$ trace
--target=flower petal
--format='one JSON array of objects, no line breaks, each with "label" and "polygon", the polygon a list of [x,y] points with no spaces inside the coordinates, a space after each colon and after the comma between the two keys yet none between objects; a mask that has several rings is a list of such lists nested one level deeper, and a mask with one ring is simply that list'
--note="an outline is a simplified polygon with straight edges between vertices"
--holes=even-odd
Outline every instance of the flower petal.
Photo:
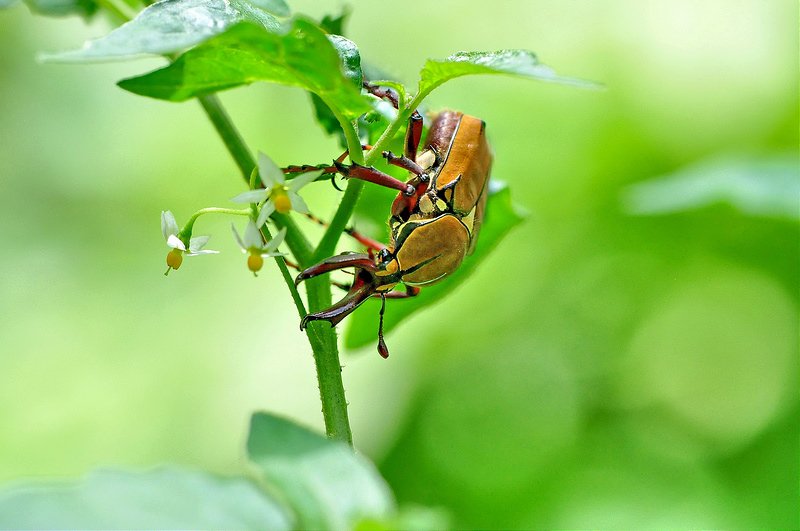
[{"label": "flower petal", "polygon": [[206,245],[210,238],[209,236],[197,236],[191,238],[189,244],[189,251],[195,254]]},{"label": "flower petal", "polygon": [[265,154],[259,151],[258,160],[259,175],[265,188],[270,188],[276,184],[284,184],[285,181],[283,171]]},{"label": "flower petal", "polygon": [[269,217],[275,210],[275,206],[273,200],[268,200],[262,207],[258,217],[256,221],[256,227],[259,228],[264,225],[264,224]]},{"label": "flower petal", "polygon": [[186,252],[186,256],[195,256],[213,254],[218,254],[221,252],[214,250],[199,250],[195,251],[191,251],[187,253]]},{"label": "flower petal", "polygon": [[169,211],[161,211],[161,227],[164,238],[166,241],[170,235],[176,235],[179,230],[178,226],[173,214]]},{"label": "flower petal", "polygon": [[167,238],[167,245],[172,248],[181,250],[182,251],[186,251],[186,247],[182,240],[180,240],[175,234],[170,234]]},{"label": "flower petal", "polygon": [[259,189],[255,190],[250,190],[242,193],[238,195],[231,199],[232,202],[239,203],[259,203],[265,200],[269,196],[269,191],[265,189]]},{"label": "flower petal", "polygon": [[290,190],[287,194],[291,202],[293,210],[297,211],[298,213],[305,214],[309,213],[309,210],[304,200],[296,193]]},{"label": "flower petal", "polygon": [[301,188],[314,181],[322,175],[323,171],[321,170],[299,175],[287,183],[289,190],[296,192]]},{"label": "flower petal", "polygon": [[287,229],[284,227],[267,243],[264,249],[270,255],[276,251],[283,241],[285,237]]},{"label": "flower petal", "polygon": [[235,227],[235,226],[232,222],[231,226],[234,237],[243,252],[246,252],[247,248],[246,246]]},{"label": "flower petal", "polygon": [[245,248],[249,250],[249,249],[254,248],[261,249],[263,246],[263,240],[260,232],[255,223],[251,220],[250,220],[245,230],[244,237]]}]

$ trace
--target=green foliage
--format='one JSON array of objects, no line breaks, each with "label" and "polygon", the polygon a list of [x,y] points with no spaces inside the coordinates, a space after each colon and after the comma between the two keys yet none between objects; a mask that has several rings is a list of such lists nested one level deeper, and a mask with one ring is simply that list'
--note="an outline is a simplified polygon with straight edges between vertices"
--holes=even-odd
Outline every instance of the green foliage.
[{"label": "green foliage", "polygon": [[287,513],[278,503],[261,491],[251,482],[242,478],[220,478],[209,474],[169,467],[142,473],[134,473],[115,471],[96,471],[77,483],[19,485],[0,492],[0,527],[7,529],[259,529],[267,528],[278,530],[291,529],[291,521]]},{"label": "green foliage", "polygon": [[[99,5],[93,0],[24,0],[25,4],[29,7],[32,12],[45,16],[62,17],[72,15],[78,15],[88,19],[97,12]],[[19,0],[0,0],[0,9],[7,9],[19,3]]]},{"label": "green foliage", "polygon": [[269,31],[278,31],[281,23],[272,14],[261,9],[248,0],[176,0],[158,2],[145,8],[133,20],[97,39],[88,41],[81,49],[53,54],[46,54],[42,56],[47,61],[70,62],[103,61],[135,58],[144,54],[154,54],[159,55],[180,52],[200,43],[242,21],[250,21],[261,25]]},{"label": "green foliage", "polygon": [[553,69],[539,62],[535,54],[526,50],[503,50],[494,52],[458,52],[442,60],[428,60],[420,73],[419,94],[428,94],[442,84],[455,78],[467,75],[484,74],[501,74],[517,76],[542,81],[571,85],[586,88],[597,88],[596,84],[586,81],[564,77],[557,75]]},{"label": "green foliage", "polygon": [[248,455],[265,482],[279,492],[298,517],[301,528],[322,529],[352,529],[355,523],[364,518],[383,519],[394,513],[394,502],[388,487],[370,462],[356,453],[345,443],[331,441],[284,419],[263,413],[257,413],[252,418],[247,445]]},{"label": "green foliage", "polygon": [[[492,185],[487,203],[485,216],[476,248],[472,255],[466,258],[460,267],[444,280],[420,291],[419,295],[409,299],[394,301],[387,308],[384,318],[384,332],[390,331],[411,315],[442,300],[450,293],[466,281],[481,261],[487,258],[507,233],[524,220],[525,216],[512,202],[509,188],[505,184],[494,181]],[[377,327],[377,318],[380,305],[379,300],[368,300],[351,317],[345,337],[345,347],[356,348],[375,342]]]},{"label": "green foliage", "polygon": [[367,101],[349,79],[344,76],[340,67],[340,56],[326,35],[312,22],[297,18],[284,33],[275,33],[249,23],[241,23],[186,53],[169,66],[145,75],[124,80],[119,83],[121,87],[137,94],[174,101],[179,101],[258,81],[268,81],[303,88],[318,95],[329,106],[348,116],[354,117],[370,109]]},{"label": "green foliage", "polygon": [[396,525],[416,529],[432,529],[447,519],[441,512],[414,507],[397,513],[390,490],[371,462],[356,453],[346,444],[330,440],[284,419],[264,413],[253,414],[247,445],[248,454],[263,490],[246,478],[221,478],[207,473],[171,468],[165,468],[143,473],[98,471],[75,483],[19,485],[0,491],[0,527],[24,529],[60,528],[152,528],[287,529],[291,528],[345,530],[356,528],[367,529],[389,529]]},{"label": "green foliage", "polygon": [[249,0],[253,5],[277,16],[288,17],[291,13],[290,9],[284,0]]},{"label": "green foliage", "polygon": [[623,193],[623,201],[627,210],[634,214],[645,215],[661,215],[696,210],[719,204],[726,204],[749,216],[800,220],[800,210],[797,199],[800,195],[800,182],[797,178],[798,169],[796,157],[789,155],[764,158],[725,157],[699,163],[669,175],[655,178],[632,185]]}]

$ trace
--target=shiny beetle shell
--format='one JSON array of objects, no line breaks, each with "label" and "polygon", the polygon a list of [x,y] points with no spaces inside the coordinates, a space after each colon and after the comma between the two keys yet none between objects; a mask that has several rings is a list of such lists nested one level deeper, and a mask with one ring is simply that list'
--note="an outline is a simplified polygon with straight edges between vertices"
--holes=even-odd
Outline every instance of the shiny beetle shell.
[{"label": "shiny beetle shell", "polygon": [[399,281],[414,286],[424,286],[437,282],[458,268],[464,258],[474,250],[485,208],[492,157],[485,135],[485,122],[474,117],[451,111],[444,111],[436,117],[431,127],[424,147],[417,157],[417,162],[424,170],[428,181],[426,190],[419,197],[414,209],[408,210],[407,201],[401,193],[394,202],[390,221],[392,261],[386,265],[385,273],[393,276],[400,271]]}]

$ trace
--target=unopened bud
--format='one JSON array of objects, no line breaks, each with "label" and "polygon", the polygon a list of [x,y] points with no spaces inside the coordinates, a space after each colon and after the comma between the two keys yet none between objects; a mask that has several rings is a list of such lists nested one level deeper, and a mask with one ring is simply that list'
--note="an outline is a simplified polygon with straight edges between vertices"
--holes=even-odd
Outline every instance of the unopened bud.
[{"label": "unopened bud", "polygon": [[167,254],[166,261],[169,268],[177,270],[181,266],[183,259],[183,251],[177,249],[173,249]]},{"label": "unopened bud", "polygon": [[247,259],[247,263],[248,269],[255,273],[261,270],[263,266],[264,260],[260,253],[254,252],[250,253]]},{"label": "unopened bud", "polygon": [[276,211],[283,214],[288,213],[292,207],[291,202],[287,194],[285,192],[274,195],[276,196],[273,199],[275,206]]}]

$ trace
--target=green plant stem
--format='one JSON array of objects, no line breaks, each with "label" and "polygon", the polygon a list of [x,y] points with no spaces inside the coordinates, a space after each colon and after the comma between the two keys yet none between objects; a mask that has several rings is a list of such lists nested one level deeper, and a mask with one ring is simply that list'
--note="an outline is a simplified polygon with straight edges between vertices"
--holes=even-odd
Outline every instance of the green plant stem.
[{"label": "green plant stem", "polygon": [[[363,181],[356,179],[351,179],[348,183],[347,187],[334,215],[313,254],[314,262],[317,262],[332,254],[335,250],[336,245],[350,218],[363,188]],[[355,124],[347,120],[331,107],[344,132],[351,161],[358,164],[366,164]]]},{"label": "green plant stem", "polygon": [[[355,127],[337,114],[337,119],[344,130],[350,156],[352,161],[364,165],[370,165],[374,163],[402,125],[406,123],[413,112],[429,91],[416,95],[407,106],[400,109],[397,116],[382,134],[365,157],[361,149],[361,145]],[[348,184],[342,199],[330,223],[313,255],[314,262],[318,262],[333,253],[340,237],[351,217],[363,188],[363,181],[352,179]]]},{"label": "green plant stem", "polygon": [[[335,330],[324,323],[312,322],[306,327],[306,333],[313,351],[326,430],[329,438],[340,440],[352,445],[352,433],[350,428],[340,364]],[[240,170],[244,179],[248,184],[256,163],[247,147],[218,98],[214,95],[206,95],[198,98],[202,106]],[[302,267],[311,265],[314,254],[311,245],[289,215],[274,214],[273,219],[279,227],[287,227],[286,243]],[[305,283],[310,311],[315,312],[331,305],[330,281],[327,275],[309,280]],[[284,261],[278,260],[279,267],[302,318],[306,313]],[[360,143],[357,142],[360,156]]]}]

